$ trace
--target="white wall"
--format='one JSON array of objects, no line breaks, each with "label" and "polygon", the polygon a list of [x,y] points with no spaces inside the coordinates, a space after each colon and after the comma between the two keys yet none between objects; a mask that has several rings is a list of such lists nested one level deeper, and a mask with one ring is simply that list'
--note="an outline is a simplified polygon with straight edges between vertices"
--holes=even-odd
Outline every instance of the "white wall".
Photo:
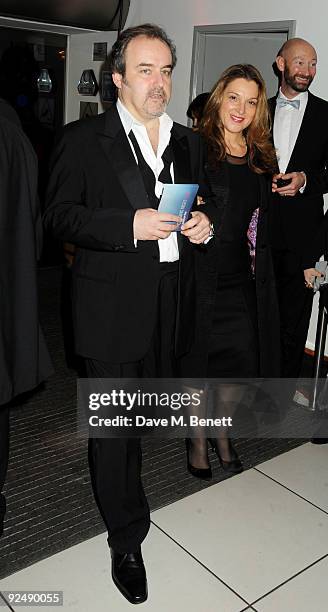
[{"label": "white wall", "polygon": [[185,112],[188,105],[193,36],[193,29],[195,25],[201,25],[286,20],[296,20],[296,34],[312,42],[316,48],[319,56],[318,73],[311,90],[321,96],[328,99],[328,46],[327,29],[319,25],[328,23],[328,7],[327,0],[313,0],[309,2],[305,0],[275,0],[270,3],[268,0],[205,0],[131,0],[132,7],[136,2],[139,6],[136,23],[151,21],[163,26],[176,43],[178,55],[178,62],[174,76],[174,91],[169,111],[174,119],[182,123],[186,122]]},{"label": "white wall", "polygon": [[98,102],[98,112],[102,112],[102,108],[99,93],[95,96],[81,96],[76,89],[83,70],[86,69],[93,69],[99,85],[99,78],[100,72],[103,62],[99,61],[93,61],[93,42],[108,42],[108,51],[116,40],[117,32],[104,32],[102,33],[75,34],[68,37],[68,43],[66,67],[66,88],[65,111],[65,123],[73,121],[79,118],[80,101],[94,102]]},{"label": "white wall", "polygon": [[[325,27],[318,29],[318,23],[326,23],[328,19],[328,5],[326,0],[312,0],[311,4],[304,0],[275,0],[270,7],[268,1],[256,0],[188,0],[132,0],[126,26],[147,22],[153,22],[163,26],[176,43],[178,55],[178,63],[174,73],[174,89],[170,107],[170,113],[174,119],[182,123],[186,123],[186,111],[189,100],[190,72],[192,55],[193,29],[195,25],[254,22],[261,21],[296,20],[296,34],[305,38],[312,42],[316,48],[319,56],[318,73],[311,90],[321,96],[328,99],[328,41]],[[78,118],[78,102],[80,98],[75,89],[83,68],[93,67],[97,77],[100,62],[92,62],[92,42],[115,41],[116,32],[100,33],[71,35],[70,40],[70,50],[68,56],[68,96],[67,121]]]},{"label": "white wall", "polygon": [[[108,42],[108,52],[116,39],[118,32],[96,32],[98,33],[74,34],[68,37],[68,46],[66,68],[66,89],[65,112],[65,123],[73,121],[79,118],[79,113],[80,101],[94,102],[98,102],[98,112],[103,112],[99,94],[96,96],[79,96],[77,89],[78,82],[84,69],[93,69],[99,85],[99,78],[102,62],[92,60],[93,54],[93,42]],[[125,27],[140,23],[146,19],[140,15],[141,2],[138,0],[131,0],[131,3],[128,18]]]}]

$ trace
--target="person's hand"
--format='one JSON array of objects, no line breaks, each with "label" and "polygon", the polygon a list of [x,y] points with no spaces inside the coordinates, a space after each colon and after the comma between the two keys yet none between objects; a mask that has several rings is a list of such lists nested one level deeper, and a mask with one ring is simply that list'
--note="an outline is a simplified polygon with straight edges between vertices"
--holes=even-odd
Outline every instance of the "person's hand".
[{"label": "person's hand", "polygon": [[305,269],[304,272],[305,286],[308,288],[313,288],[313,284],[315,277],[319,277],[323,276],[321,272],[314,268],[308,268],[310,269]]},{"label": "person's hand", "polygon": [[160,213],[154,209],[148,208],[146,209],[138,209],[134,215],[133,230],[135,240],[155,240],[167,238],[175,229],[177,224],[181,222],[181,218],[177,215],[166,213]]},{"label": "person's hand", "polygon": [[[306,179],[304,172],[293,172],[285,174],[282,173],[274,175],[272,183],[272,192],[277,193],[282,196],[295,196],[304,185],[305,185]],[[277,180],[279,179],[287,180],[291,179],[291,182],[287,185],[279,188],[277,185]]]},{"label": "person's hand", "polygon": [[188,238],[190,242],[196,244],[200,244],[207,240],[211,234],[211,224],[209,218],[203,213],[199,211],[191,212],[192,218],[187,221],[182,227],[181,233]]}]

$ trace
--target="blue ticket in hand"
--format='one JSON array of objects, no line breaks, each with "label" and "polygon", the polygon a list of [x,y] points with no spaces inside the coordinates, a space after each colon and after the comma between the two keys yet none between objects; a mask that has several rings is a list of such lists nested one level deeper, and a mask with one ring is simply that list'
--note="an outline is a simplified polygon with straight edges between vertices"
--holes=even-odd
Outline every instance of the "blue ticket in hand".
[{"label": "blue ticket in hand", "polygon": [[181,226],[188,220],[191,208],[199,188],[199,184],[164,184],[164,186],[158,210],[160,212],[178,215],[183,220],[174,229],[174,231],[181,231]]}]

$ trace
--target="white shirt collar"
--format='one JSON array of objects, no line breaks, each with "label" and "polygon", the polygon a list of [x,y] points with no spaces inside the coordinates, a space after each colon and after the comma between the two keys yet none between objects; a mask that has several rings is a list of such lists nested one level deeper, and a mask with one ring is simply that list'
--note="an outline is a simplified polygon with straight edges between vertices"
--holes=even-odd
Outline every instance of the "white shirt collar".
[{"label": "white shirt collar", "polygon": [[[118,99],[116,104],[118,113],[122,123],[124,129],[127,136],[133,127],[137,126],[141,126],[146,127],[143,124],[133,117],[133,116],[121,101]],[[173,121],[167,113],[163,113],[159,118],[160,126],[160,133],[165,132],[170,132],[173,125]]]},{"label": "white shirt collar", "polygon": [[[308,91],[304,91],[306,92],[301,92],[292,98],[294,100],[300,100],[300,104],[303,105],[307,103],[308,99]],[[281,89],[280,87],[278,97],[284,99],[290,99],[288,97],[284,95]]]}]

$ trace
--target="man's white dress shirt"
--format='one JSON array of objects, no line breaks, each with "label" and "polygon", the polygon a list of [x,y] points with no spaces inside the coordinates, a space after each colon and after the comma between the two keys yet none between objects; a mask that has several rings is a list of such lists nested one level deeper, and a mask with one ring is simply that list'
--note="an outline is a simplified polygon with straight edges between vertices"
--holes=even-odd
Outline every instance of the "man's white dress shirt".
[{"label": "man's white dress shirt", "polygon": [[[132,130],[145,160],[155,175],[155,193],[158,198],[162,195],[163,183],[158,180],[159,175],[164,167],[162,156],[170,141],[173,120],[165,113],[159,117],[159,139],[157,153],[155,154],[147,133],[146,127],[135,119],[119,99],[117,102],[117,108],[121,121],[137,163],[139,163],[131,141],[128,135]],[[160,256],[160,262],[172,262],[179,259],[179,253],[176,232],[172,232],[168,238],[159,240],[158,241]],[[174,169],[172,163],[170,169],[172,180],[174,183]]]},{"label": "man's white dress shirt", "polygon": [[[280,88],[277,101],[274,119],[273,133],[274,143],[277,153],[279,167],[280,173],[285,173],[293,151],[299,132],[303,120],[304,114],[308,100],[308,92],[302,92],[293,98],[293,100],[299,100],[300,104],[299,109],[295,108],[291,105],[279,106],[278,100],[280,98],[287,100]],[[300,167],[293,171],[303,171]],[[305,188],[305,184],[300,191],[302,192]]]}]

